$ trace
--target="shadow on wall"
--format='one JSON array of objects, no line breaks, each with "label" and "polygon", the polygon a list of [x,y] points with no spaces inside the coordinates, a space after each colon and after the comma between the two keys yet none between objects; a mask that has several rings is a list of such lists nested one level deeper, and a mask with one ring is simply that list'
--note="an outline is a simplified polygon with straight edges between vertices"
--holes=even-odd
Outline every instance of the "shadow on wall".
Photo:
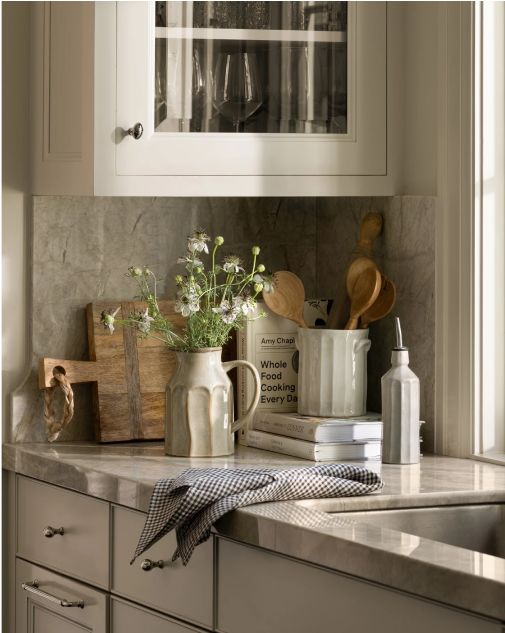
[{"label": "shadow on wall", "polygon": [[[433,450],[434,416],[435,288],[435,197],[406,196],[389,198],[327,198],[317,200],[317,290],[319,297],[331,297],[337,292],[345,292],[344,278],[348,263],[356,243],[362,218],[370,210],[382,212],[384,219],[383,233],[376,241],[374,252],[381,269],[397,286],[397,302],[393,313],[401,318],[405,344],[409,347],[411,367],[421,380],[421,419],[427,421],[423,428],[423,451],[428,452]],[[381,377],[390,367],[390,353],[395,341],[393,321],[390,317],[370,325],[371,349],[368,356],[368,409],[376,411],[381,411],[380,382]]]}]

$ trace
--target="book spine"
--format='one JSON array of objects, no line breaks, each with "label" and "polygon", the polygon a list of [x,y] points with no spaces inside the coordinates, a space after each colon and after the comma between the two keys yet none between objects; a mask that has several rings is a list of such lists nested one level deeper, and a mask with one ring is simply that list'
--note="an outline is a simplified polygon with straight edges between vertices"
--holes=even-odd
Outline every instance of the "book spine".
[{"label": "book spine", "polygon": [[313,461],[318,461],[316,452],[311,444],[288,438],[284,438],[268,434],[259,431],[250,430],[247,434],[247,442],[249,446],[261,449],[298,457]]},{"label": "book spine", "polygon": [[[238,405],[237,409],[239,418],[241,417],[247,409],[248,395],[248,389],[247,370],[240,366],[237,371],[237,391]],[[247,324],[242,329],[238,330],[237,337],[237,358],[240,360],[249,360],[247,354],[247,344],[248,330],[251,325]],[[247,444],[247,428],[241,428],[238,434],[239,444]]]},{"label": "book spine", "polygon": [[259,413],[254,417],[253,428],[258,430],[282,435],[307,441],[315,442],[316,430],[314,424],[306,421],[286,418],[278,414],[274,414],[276,417],[266,414]]}]

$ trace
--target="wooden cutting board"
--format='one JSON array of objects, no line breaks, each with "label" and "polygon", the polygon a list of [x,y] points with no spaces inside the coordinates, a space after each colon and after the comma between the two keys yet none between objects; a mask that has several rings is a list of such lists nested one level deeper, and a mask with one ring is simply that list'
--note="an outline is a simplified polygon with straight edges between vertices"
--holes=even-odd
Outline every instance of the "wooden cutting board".
[{"label": "wooden cutting board", "polygon": [[[164,435],[165,401],[165,387],[175,371],[176,363],[175,353],[167,349],[161,341],[150,338],[140,339],[134,329],[118,327],[112,335],[104,327],[100,321],[102,311],[122,307],[118,318],[125,318],[133,311],[145,308],[144,302],[110,301],[87,304],[87,318],[90,361],[78,361],[44,358],[39,361],[39,385],[41,389],[49,387],[53,374],[53,368],[60,366],[64,368],[66,376],[71,383],[93,382],[93,401],[95,417],[95,436],[97,441],[106,442],[151,439],[162,439]],[[160,309],[176,328],[181,328],[186,320],[179,314],[174,312],[174,301],[159,301]]]}]

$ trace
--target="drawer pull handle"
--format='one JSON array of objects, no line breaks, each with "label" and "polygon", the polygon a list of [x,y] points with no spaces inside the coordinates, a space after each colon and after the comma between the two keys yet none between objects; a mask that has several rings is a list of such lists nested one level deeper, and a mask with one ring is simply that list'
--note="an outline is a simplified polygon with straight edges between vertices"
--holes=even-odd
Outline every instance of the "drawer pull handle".
[{"label": "drawer pull handle", "polygon": [[144,559],[141,564],[141,569],[145,571],[150,571],[154,568],[158,568],[162,569],[164,567],[164,563],[163,560],[154,561],[150,559]]},{"label": "drawer pull handle", "polygon": [[35,580],[27,583],[22,583],[22,589],[39,596],[57,604],[62,607],[71,607],[84,608],[85,605],[83,600],[73,601],[69,601],[63,598],[59,598],[40,589],[39,586],[39,581]]},{"label": "drawer pull handle", "polygon": [[43,535],[48,538],[52,538],[55,534],[64,535],[64,529],[63,527],[57,528],[55,528],[51,526],[46,526],[43,530]]}]

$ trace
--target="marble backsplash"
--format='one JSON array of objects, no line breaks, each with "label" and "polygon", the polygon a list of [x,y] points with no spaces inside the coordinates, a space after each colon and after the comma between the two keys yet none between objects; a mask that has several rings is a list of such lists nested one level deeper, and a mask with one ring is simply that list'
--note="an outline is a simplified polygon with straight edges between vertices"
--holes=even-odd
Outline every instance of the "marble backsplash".
[{"label": "marble backsplash", "polygon": [[[297,273],[306,285],[307,296],[330,297],[337,291],[356,241],[361,219],[367,211],[374,209],[384,213],[384,230],[376,245],[376,253],[383,271],[397,283],[398,297],[396,313],[401,317],[407,344],[411,349],[412,368],[420,376],[422,388],[422,417],[426,420],[423,449],[427,452],[432,448],[434,380],[434,198],[419,197],[371,198],[110,198],[39,196],[33,198],[32,245],[32,303],[31,307],[32,365],[28,379],[14,394],[11,426],[3,431],[6,441],[45,441],[45,432],[42,421],[42,398],[37,386],[37,361],[40,356],[80,360],[88,358],[85,313],[86,303],[99,299],[125,299],[136,293],[125,273],[130,264],[145,264],[167,280],[160,294],[173,295],[173,277],[179,270],[175,262],[184,249],[185,237],[196,227],[203,227],[212,235],[223,234],[226,240],[226,250],[248,258],[248,249],[253,243],[262,246],[261,260],[272,270],[288,269]],[[371,326],[372,348],[369,355],[369,408],[380,411],[380,376],[387,370],[393,339],[392,322],[386,320]],[[93,439],[93,429],[88,385],[75,385],[76,415],[70,426],[60,437],[61,441]]]},{"label": "marble backsplash", "polygon": [[[39,357],[81,360],[88,359],[85,307],[89,301],[130,298],[136,294],[136,286],[125,274],[130,264],[146,265],[167,281],[160,286],[160,296],[173,296],[175,275],[182,270],[176,259],[184,254],[187,235],[195,228],[202,227],[213,236],[221,234],[225,237],[224,253],[236,253],[249,262],[251,245],[258,244],[262,250],[259,260],[273,270],[290,269],[300,275],[310,296],[316,294],[316,199],[232,198],[165,198],[36,196],[33,201],[32,242],[32,298],[31,302],[32,366],[28,379],[14,395],[11,428],[6,430],[6,439],[12,441],[45,441],[45,431],[42,420],[42,395],[37,386],[37,365]],[[74,385],[76,407],[73,421],[60,436],[60,441],[93,439],[93,428],[88,385]]]}]

